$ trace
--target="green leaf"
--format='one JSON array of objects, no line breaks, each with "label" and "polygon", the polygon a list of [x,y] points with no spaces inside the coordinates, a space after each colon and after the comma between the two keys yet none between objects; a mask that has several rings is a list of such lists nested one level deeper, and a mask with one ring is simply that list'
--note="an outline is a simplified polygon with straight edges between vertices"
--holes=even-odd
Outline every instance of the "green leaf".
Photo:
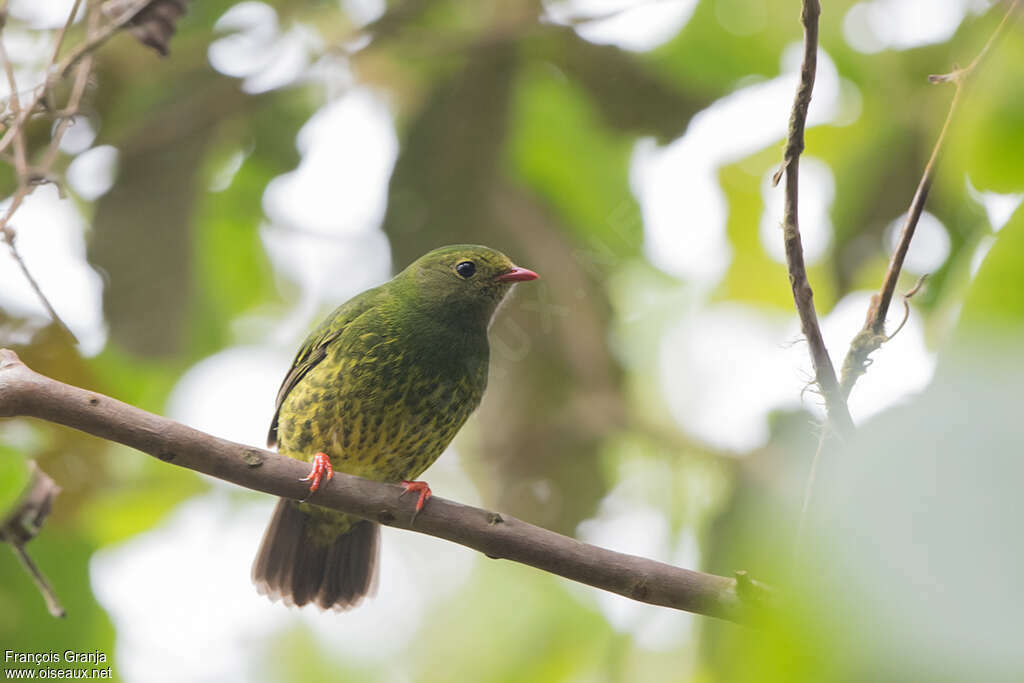
[{"label": "green leaf", "polygon": [[510,163],[532,188],[560,212],[578,240],[585,244],[601,244],[614,250],[618,258],[640,252],[642,228],[637,204],[629,190],[628,167],[634,141],[632,137],[607,128],[584,91],[561,79],[548,68],[529,68],[521,75],[516,87],[512,120],[513,124],[507,152]]},{"label": "green leaf", "polygon": [[961,110],[954,122],[950,143],[949,164],[966,171],[976,188],[1003,193],[1024,191],[1024,124],[1024,92],[1019,79],[1011,75],[1019,73],[1019,65],[1024,62],[1024,34],[1010,27],[1000,41],[994,45],[989,55],[970,76],[964,87]]},{"label": "green leaf", "polygon": [[203,189],[198,193],[194,255],[197,279],[202,296],[196,299],[193,332],[193,352],[198,356],[213,353],[236,340],[231,336],[231,324],[239,315],[277,299],[274,276],[258,230],[265,219],[261,198],[270,180],[293,169],[300,160],[294,141],[297,132],[313,112],[312,102],[298,91],[268,93],[253,102],[253,108],[224,123],[218,132],[218,141],[206,159],[204,177],[211,178],[216,172],[216,168],[231,156],[244,151],[245,157],[228,187],[219,192]]},{"label": "green leaf", "polygon": [[1024,208],[1019,208],[998,234],[996,241],[987,255],[966,295],[957,336],[961,338],[979,335],[995,335],[1010,334],[1024,326]]}]

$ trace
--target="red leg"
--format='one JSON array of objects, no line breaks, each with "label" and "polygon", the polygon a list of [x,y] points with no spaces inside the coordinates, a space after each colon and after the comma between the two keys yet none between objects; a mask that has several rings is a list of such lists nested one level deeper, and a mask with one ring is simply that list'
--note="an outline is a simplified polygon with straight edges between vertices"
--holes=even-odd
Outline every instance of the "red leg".
[{"label": "red leg", "polygon": [[324,452],[319,452],[314,457],[312,463],[312,468],[308,476],[304,477],[299,481],[311,481],[309,492],[311,496],[320,486],[325,475],[326,481],[330,481],[334,477],[334,472],[328,456]]},{"label": "red leg", "polygon": [[400,497],[411,491],[420,493],[419,495],[412,518],[413,522],[422,509],[426,501],[432,496],[432,492],[428,484],[423,481],[408,481],[404,480],[400,482],[404,490]]}]

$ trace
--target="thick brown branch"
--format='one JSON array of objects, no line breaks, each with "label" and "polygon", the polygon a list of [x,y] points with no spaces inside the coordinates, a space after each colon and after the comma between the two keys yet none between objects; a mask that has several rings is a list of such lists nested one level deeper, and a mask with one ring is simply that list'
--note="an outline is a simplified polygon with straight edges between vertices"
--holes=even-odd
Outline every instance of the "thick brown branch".
[{"label": "thick brown branch", "polygon": [[[706,574],[593,546],[500,514],[433,497],[411,526],[412,502],[400,497],[401,487],[338,473],[335,478],[314,495],[317,504],[392,526],[420,532],[473,548],[492,558],[508,559],[639,601],[741,622],[752,607],[738,597],[736,579]],[[301,499],[308,493],[307,485],[299,480],[308,472],[308,464],[270,452],[226,441],[97,393],[70,386],[31,371],[10,350],[0,350],[0,417],[28,416],[67,426],[138,449],[161,460],[243,486],[282,497]],[[745,583],[767,594],[763,586],[747,579]]]},{"label": "thick brown branch", "polygon": [[853,422],[822,336],[813,300],[813,293],[807,277],[798,220],[798,205],[799,158],[804,148],[804,130],[815,79],[820,7],[818,0],[804,0],[801,17],[804,28],[804,51],[799,83],[791,114],[783,167],[774,175],[776,185],[784,172],[786,179],[785,193],[784,230],[785,251],[790,282],[803,333],[808,342],[816,381],[823,395],[830,422],[843,434],[853,431]]},{"label": "thick brown branch", "polygon": [[863,328],[852,341],[843,364],[841,385],[842,395],[847,398],[858,378],[866,372],[869,356],[893,335],[886,335],[885,322],[903,265],[930,190],[938,160],[967,79],[980,64],[1015,12],[1020,0],[1014,0],[1009,5],[1003,18],[981,51],[967,67],[947,74],[928,77],[931,83],[954,83],[955,89],[944,123],[913,197],[896,246],[891,258],[879,292],[872,299]]}]

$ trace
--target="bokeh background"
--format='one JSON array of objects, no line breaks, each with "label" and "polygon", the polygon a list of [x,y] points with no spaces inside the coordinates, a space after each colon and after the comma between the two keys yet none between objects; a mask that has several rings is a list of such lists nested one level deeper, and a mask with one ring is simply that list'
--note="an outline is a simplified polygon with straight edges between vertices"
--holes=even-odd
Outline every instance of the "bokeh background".
[{"label": "bokeh background", "polygon": [[[248,569],[274,501],[69,430],[21,419],[0,422],[0,517],[22,489],[25,459],[33,459],[64,488],[47,527],[28,547],[69,610],[67,620],[53,620],[12,554],[0,548],[0,650],[104,650],[125,681],[643,681],[1020,680],[1021,520],[1024,281],[1024,27],[1014,22],[967,88],[905,268],[901,290],[930,273],[901,333],[882,348],[850,399],[860,438],[825,454],[804,552],[795,554],[796,515],[822,415],[793,308],[781,248],[782,191],[772,187],[799,67],[801,33],[797,0],[404,0],[193,1],[164,60],[123,34],[102,48],[83,112],[62,143],[58,169],[68,177],[66,199],[51,184],[37,189],[13,219],[24,260],[81,343],[73,345],[52,326],[6,250],[0,257],[0,345],[15,348],[33,368],[243,443],[262,445],[278,384],[306,332],[333,307],[437,245],[469,241],[499,248],[544,279],[516,292],[493,325],[492,385],[479,412],[425,477],[438,495],[499,510],[589,542],[723,575],[741,569],[783,588],[785,609],[754,630],[632,602],[434,539],[385,529],[379,595],[350,614],[287,609],[255,594]],[[801,220],[810,278],[833,360],[838,364],[862,321],[953,93],[925,78],[971,61],[1004,12],[986,0],[863,0],[824,3],[818,71],[801,174]],[[20,82],[36,82],[71,1],[12,0],[3,37]],[[13,193],[13,174],[2,168],[0,196]],[[896,301],[890,330],[904,314]]]}]

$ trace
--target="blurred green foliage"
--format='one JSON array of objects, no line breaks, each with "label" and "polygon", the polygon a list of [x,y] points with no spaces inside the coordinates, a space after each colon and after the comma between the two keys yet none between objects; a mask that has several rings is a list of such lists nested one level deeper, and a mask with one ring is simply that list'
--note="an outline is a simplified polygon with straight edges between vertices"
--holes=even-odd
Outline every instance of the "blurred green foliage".
[{"label": "blurred green foliage", "polygon": [[[353,83],[370,85],[389,101],[400,142],[383,224],[397,268],[438,244],[468,240],[502,248],[546,278],[494,325],[499,341],[532,340],[524,358],[496,352],[493,384],[478,417],[458,442],[462,462],[488,505],[571,535],[614,491],[665,516],[674,538],[686,530],[699,540],[700,568],[728,575],[741,568],[783,587],[787,608],[754,630],[698,619],[668,648],[649,647],[599,609],[591,594],[524,567],[479,561],[467,583],[437,605],[397,661],[341,661],[303,625],[290,624],[251,652],[265,680],[584,681],[729,681],[1018,680],[1024,666],[998,646],[986,650],[986,611],[970,612],[956,599],[940,614],[906,595],[976,594],[984,608],[1015,614],[1022,598],[1016,582],[989,584],[1006,590],[1001,604],[984,583],[1023,558],[1005,481],[1019,482],[1019,467],[997,456],[1022,453],[1017,411],[1024,315],[1024,214],[1020,208],[1005,227],[992,226],[965,179],[980,192],[1024,193],[1024,32],[1012,25],[965,91],[927,208],[948,231],[951,252],[912,307],[939,359],[939,379],[924,395],[876,417],[821,476],[816,534],[794,570],[795,512],[816,438],[806,410],[774,414],[770,442],[748,453],[722,452],[680,429],[664,405],[665,384],[660,359],[665,331],[683,319],[701,293],[646,261],[643,222],[629,168],[637,140],[651,137],[663,146],[685,134],[692,116],[742,87],[779,76],[781,54],[800,37],[797,6],[754,0],[701,0],[677,36],[642,54],[584,41],[573,29],[542,20],[542,2],[389,1],[369,44],[346,59]],[[328,99],[314,80],[251,95],[207,63],[215,22],[234,2],[192,2],[164,61],[122,35],[103,48],[87,112],[103,143],[119,149],[119,170],[113,189],[93,202],[73,197],[89,220],[88,261],[104,273],[104,315],[110,339],[100,354],[84,359],[60,334],[15,311],[0,311],[0,345],[14,347],[35,370],[159,412],[185,370],[220,350],[246,342],[254,314],[282,320],[297,303],[299,284],[275,272],[262,232],[266,184],[299,164],[296,133]],[[822,316],[851,291],[877,289],[887,261],[885,228],[906,209],[949,105],[951,87],[928,85],[926,76],[969,62],[994,29],[1000,9],[968,15],[949,40],[907,50],[855,51],[843,36],[848,0],[825,6],[820,41],[858,105],[856,119],[809,128],[806,152],[828,164],[836,181],[831,247],[808,271]],[[199,477],[69,430],[17,419],[0,425],[0,516],[10,509],[23,487],[24,458],[32,458],[65,489],[50,521],[28,548],[68,608],[68,620],[54,622],[13,556],[0,551],[0,650],[114,650],[115,628],[89,587],[90,556],[159,526],[180,502],[210,489]],[[715,170],[726,201],[731,263],[707,299],[771,312],[792,311],[785,270],[761,245],[762,180],[781,160],[781,138]],[[336,2],[274,0],[281,28],[306,27],[321,38],[314,58],[341,58],[358,25]],[[964,518],[977,526],[943,535],[934,511],[959,505]],[[976,577],[950,562],[947,545],[974,553]],[[886,484],[885,517],[865,515],[879,480]],[[952,624],[915,643],[914,624],[948,619]],[[224,188],[212,182],[237,157],[242,161]],[[975,278],[971,267],[980,245],[991,246]],[[3,166],[0,194],[8,195],[13,181]],[[964,666],[947,666],[954,644]],[[921,554],[887,552],[918,543]],[[906,535],[884,535],[909,519]],[[680,232],[701,230],[681,216]],[[559,315],[537,315],[546,300]]]},{"label": "blurred green foliage", "polygon": [[0,511],[4,511],[5,516],[12,509],[19,500],[30,479],[29,468],[22,455],[17,449],[7,445],[0,445]]}]

